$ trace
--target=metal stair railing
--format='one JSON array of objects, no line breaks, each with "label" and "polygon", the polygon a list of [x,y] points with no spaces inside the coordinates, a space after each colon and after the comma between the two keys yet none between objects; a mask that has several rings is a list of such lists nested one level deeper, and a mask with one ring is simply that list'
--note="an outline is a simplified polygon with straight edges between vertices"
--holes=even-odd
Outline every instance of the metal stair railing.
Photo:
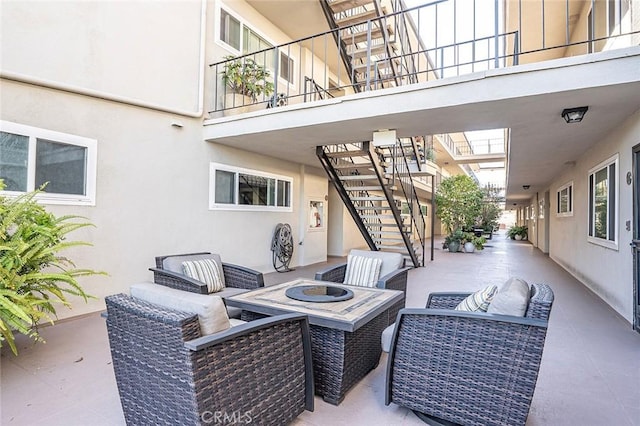
[{"label": "metal stair railing", "polygon": [[[402,239],[414,266],[420,266],[420,262],[414,250],[412,240],[404,229],[405,227],[402,215],[396,204],[393,192],[389,189],[387,185],[383,185],[384,194],[389,204],[390,209],[400,232]],[[365,142],[362,147],[369,151],[372,162],[375,166],[374,169],[381,183],[385,178],[385,173],[380,163],[378,156],[371,152],[372,149],[369,142]],[[412,217],[411,222],[410,231],[413,232],[414,221]],[[396,169],[395,163],[392,167],[392,171]],[[395,175],[391,182],[395,184]],[[396,163],[395,158],[392,158],[392,162]],[[402,181],[398,180],[402,184]]]},{"label": "metal stair railing", "polygon": [[313,79],[305,76],[304,89],[304,95],[303,102],[314,101],[320,99],[332,98],[335,96],[326,89],[321,86]]},{"label": "metal stair railing", "polygon": [[[351,59],[347,52],[346,45],[344,41],[340,30],[335,21],[333,12],[330,7],[329,3],[325,0],[320,2],[323,11],[331,29],[331,31],[337,46],[339,46],[340,57],[350,78],[352,83],[354,83],[354,72]],[[353,84],[354,89],[357,93],[361,91],[359,85]],[[339,77],[339,71],[338,73],[338,79]]]},{"label": "metal stair railing", "polygon": [[[406,202],[408,206],[410,214],[411,226],[412,235],[416,235],[422,252],[422,260],[421,264],[424,265],[424,259],[426,239],[426,222],[424,218],[411,173],[408,160],[410,153],[406,152],[401,140],[399,139],[396,144],[389,149],[390,155],[392,159],[392,168],[393,182],[398,181]],[[414,251],[413,244],[407,247],[410,251]],[[411,144],[415,143],[412,139]]]},{"label": "metal stair railing", "polygon": [[[331,151],[331,146],[318,146],[316,149],[316,154],[320,161],[324,169],[337,191],[345,206],[349,212],[364,239],[371,250],[375,251],[379,250],[375,242],[374,242],[366,225],[363,221],[358,211],[355,207],[348,192],[347,192],[338,172],[334,167],[327,153]],[[345,145],[343,150],[348,150]]]}]

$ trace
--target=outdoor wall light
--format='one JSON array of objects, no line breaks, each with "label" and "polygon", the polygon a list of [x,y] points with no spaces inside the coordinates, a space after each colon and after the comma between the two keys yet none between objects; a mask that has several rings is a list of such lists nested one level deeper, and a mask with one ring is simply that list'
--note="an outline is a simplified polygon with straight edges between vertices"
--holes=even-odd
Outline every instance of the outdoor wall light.
[{"label": "outdoor wall light", "polygon": [[379,147],[392,146],[396,144],[397,137],[395,130],[388,130],[384,130],[374,131],[373,134],[373,140],[372,142],[375,147]]},{"label": "outdoor wall light", "polygon": [[564,109],[561,114],[567,123],[574,123],[582,121],[588,109],[588,106],[584,106],[582,107],[578,107],[574,108]]}]

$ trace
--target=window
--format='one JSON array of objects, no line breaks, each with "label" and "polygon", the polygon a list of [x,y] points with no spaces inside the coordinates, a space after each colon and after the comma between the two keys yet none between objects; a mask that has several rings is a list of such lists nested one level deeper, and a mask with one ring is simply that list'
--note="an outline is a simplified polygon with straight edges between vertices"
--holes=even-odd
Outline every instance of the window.
[{"label": "window", "polygon": [[220,9],[220,40],[224,42],[233,48],[238,51],[240,50],[240,37],[241,31],[240,26],[240,22],[223,9]]},{"label": "window", "polygon": [[573,216],[573,182],[569,182],[558,189],[557,194],[557,216]]},{"label": "window", "polygon": [[[241,55],[249,54],[273,48],[273,44],[260,35],[254,30],[244,23],[238,16],[227,10],[220,8],[220,29],[218,37],[228,47],[234,50],[234,53]],[[255,60],[257,64],[263,65],[271,70],[272,74],[277,64],[279,68],[278,76],[292,85],[294,82],[294,60],[284,52],[280,52],[280,58],[275,57],[276,49],[271,49],[255,55],[250,59]],[[279,65],[275,62],[279,59]]]},{"label": "window", "polygon": [[[243,49],[242,53],[245,54],[261,51],[265,49],[269,49],[274,47],[271,43],[267,42],[263,37],[259,36],[256,32],[244,25],[243,26]],[[254,60],[261,65],[270,68],[274,68],[274,57],[273,59],[274,50],[268,50],[254,56]]]},{"label": "window", "polygon": [[618,211],[617,198],[616,194],[618,185],[617,171],[618,165],[618,154],[590,170],[588,179],[589,187],[589,219],[588,240],[594,243],[617,249],[617,215]]},{"label": "window", "polygon": [[20,193],[35,190],[46,184],[44,192],[37,197],[47,204],[95,205],[96,158],[97,144],[96,140],[3,121],[0,124],[0,177],[6,185],[5,193]]},{"label": "window", "polygon": [[210,170],[210,209],[255,210],[266,211],[292,211],[292,178],[214,163],[211,163]]},{"label": "window", "polygon": [[280,69],[279,73],[281,78],[292,84],[294,83],[294,63],[292,59],[283,52],[280,52]]}]

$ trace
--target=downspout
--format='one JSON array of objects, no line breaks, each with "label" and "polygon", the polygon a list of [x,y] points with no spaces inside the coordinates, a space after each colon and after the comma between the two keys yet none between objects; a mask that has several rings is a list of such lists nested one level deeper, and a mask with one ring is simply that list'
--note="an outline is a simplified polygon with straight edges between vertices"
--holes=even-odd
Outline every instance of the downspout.
[{"label": "downspout", "polygon": [[201,0],[201,19],[200,42],[200,48],[197,110],[193,111],[171,108],[135,99],[90,89],[44,79],[3,70],[0,70],[0,79],[7,80],[57,90],[129,105],[153,110],[157,111],[170,113],[186,117],[199,118],[203,116],[204,106],[204,89],[205,49],[206,27],[206,0]]}]

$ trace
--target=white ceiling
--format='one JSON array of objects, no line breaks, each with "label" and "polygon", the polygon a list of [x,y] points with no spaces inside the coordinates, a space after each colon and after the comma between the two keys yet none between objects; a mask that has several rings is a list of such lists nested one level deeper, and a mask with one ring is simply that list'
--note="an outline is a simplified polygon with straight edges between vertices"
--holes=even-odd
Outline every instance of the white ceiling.
[{"label": "white ceiling", "polygon": [[[566,163],[575,160],[640,108],[640,46],[628,49],[483,72],[466,76],[415,85],[358,94],[326,101],[295,105],[205,121],[205,140],[318,167],[315,149],[316,145],[370,140],[373,131],[380,129],[396,129],[399,137],[486,129],[511,128],[507,182],[507,205],[527,200],[538,190],[543,190],[566,167]],[[588,105],[589,109],[582,123],[568,124],[559,115],[564,108]],[[527,191],[522,185],[531,185]]]}]

